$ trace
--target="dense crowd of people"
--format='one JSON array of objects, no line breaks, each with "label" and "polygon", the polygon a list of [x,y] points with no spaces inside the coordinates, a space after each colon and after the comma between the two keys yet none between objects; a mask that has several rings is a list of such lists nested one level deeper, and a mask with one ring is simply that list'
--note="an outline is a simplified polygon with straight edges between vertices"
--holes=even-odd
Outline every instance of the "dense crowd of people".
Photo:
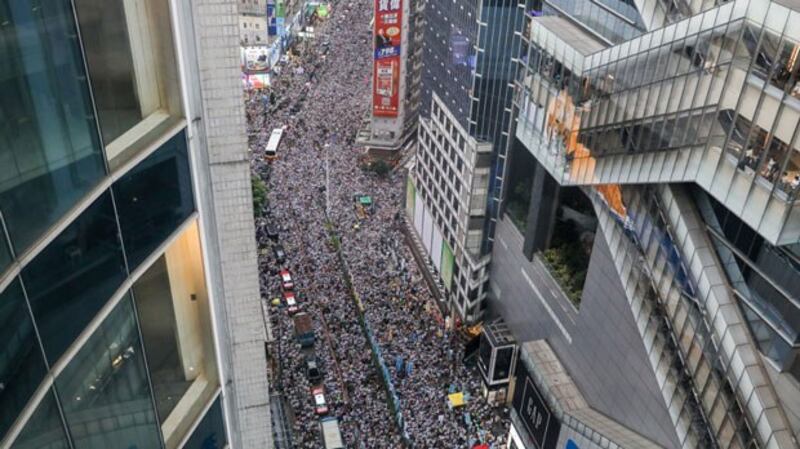
[{"label": "dense crowd of people", "polygon": [[[313,353],[324,369],[324,387],[330,415],[338,418],[347,448],[470,448],[483,442],[497,449],[504,447],[508,423],[504,411],[491,408],[480,396],[480,376],[460,362],[464,345],[454,332],[448,332],[436,317],[436,305],[403,237],[403,200],[406,176],[399,168],[383,177],[362,167],[363,150],[354,145],[370,92],[372,3],[366,0],[334,3],[329,19],[315,26],[316,39],[300,43],[283,63],[269,90],[246,93],[246,99],[253,172],[267,183],[268,205],[256,217],[263,299],[270,302],[282,295],[277,267],[284,266],[291,271],[302,310],[312,316],[317,343],[305,350],[293,339],[293,323],[285,309],[274,307],[270,317],[281,367],[281,382],[288,404],[294,448],[322,448],[319,426],[304,365]],[[389,406],[385,385],[358,317],[362,315],[353,294],[363,303],[363,317],[374,333],[399,402],[403,428],[399,426]],[[262,152],[273,128],[286,127],[276,161],[267,162]],[[464,392],[468,402],[462,407],[451,407],[446,397],[453,392]],[[286,253],[286,262],[278,263],[271,247],[280,244]],[[360,209],[355,200],[358,195],[368,195],[373,202]],[[269,229],[278,229],[277,243],[271,240]]]}]

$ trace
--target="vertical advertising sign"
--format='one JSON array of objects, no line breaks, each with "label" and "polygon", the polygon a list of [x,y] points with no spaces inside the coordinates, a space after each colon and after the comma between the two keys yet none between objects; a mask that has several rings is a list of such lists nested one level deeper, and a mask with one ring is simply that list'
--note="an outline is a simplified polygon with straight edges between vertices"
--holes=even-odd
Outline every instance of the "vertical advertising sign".
[{"label": "vertical advertising sign", "polygon": [[266,6],[267,27],[267,31],[269,36],[273,36],[277,35],[276,16],[276,9],[275,0],[268,0]]},{"label": "vertical advertising sign", "polygon": [[374,41],[373,86],[373,116],[393,118],[398,116],[399,110],[400,65],[401,61],[402,0],[375,0]]},{"label": "vertical advertising sign", "polygon": [[275,9],[275,13],[276,19],[275,18],[276,28],[276,34],[279,36],[284,36],[286,33],[286,28],[285,19],[286,15],[285,6],[283,0],[277,0]]}]

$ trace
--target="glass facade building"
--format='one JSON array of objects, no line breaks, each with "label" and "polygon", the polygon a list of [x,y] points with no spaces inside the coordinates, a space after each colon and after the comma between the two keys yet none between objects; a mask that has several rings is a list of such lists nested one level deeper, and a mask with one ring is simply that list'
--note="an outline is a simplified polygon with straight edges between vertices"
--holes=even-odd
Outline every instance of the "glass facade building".
[{"label": "glass facade building", "polygon": [[597,237],[605,240],[630,307],[680,447],[795,448],[800,424],[797,415],[800,398],[800,331],[797,283],[799,275],[800,210],[797,206],[800,114],[797,87],[800,76],[800,11],[793,2],[736,0],[725,2],[576,2],[548,0],[528,17],[514,82],[511,164],[514,187],[504,194],[505,216],[521,235],[524,245],[553,233],[551,221],[537,219],[545,209],[567,214],[536,181],[542,172],[553,189],[578,188],[590,199],[599,222]]},{"label": "glass facade building", "polygon": [[[231,402],[223,399],[225,341],[218,328],[223,319],[212,296],[221,267],[211,248],[217,235],[202,208],[209,176],[208,147],[197,125],[187,124],[185,107],[196,108],[203,80],[182,76],[178,68],[197,62],[198,48],[184,49],[185,59],[177,59],[178,48],[194,38],[190,12],[166,0],[145,0],[137,2],[82,0],[0,0],[0,179],[0,336],[4,337],[0,363],[0,447],[18,449],[231,448]],[[249,204],[250,190],[242,191],[243,203]],[[191,116],[201,118],[206,110],[199,109]],[[229,50],[239,52],[234,39]],[[245,208],[243,218],[253,219]]]}]

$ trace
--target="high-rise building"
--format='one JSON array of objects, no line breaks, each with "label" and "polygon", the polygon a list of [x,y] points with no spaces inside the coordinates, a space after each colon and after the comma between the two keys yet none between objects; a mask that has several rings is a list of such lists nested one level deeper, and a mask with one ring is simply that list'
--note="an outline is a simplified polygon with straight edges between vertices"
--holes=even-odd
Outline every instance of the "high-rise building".
[{"label": "high-rise building", "polygon": [[0,447],[16,449],[67,448],[269,448],[271,436],[265,343],[268,335],[260,304],[252,214],[249,165],[239,71],[237,2],[153,0],[127,2],[120,0],[0,0],[0,279]]},{"label": "high-rise building", "polygon": [[418,32],[422,33],[422,72],[416,162],[410,171],[407,199],[407,213],[441,282],[445,299],[454,316],[463,322],[474,323],[483,316],[488,291],[489,261],[501,192],[511,110],[512,83],[516,67],[514,56],[519,51],[525,15],[525,0],[497,1],[458,0],[451,2],[427,2],[423,11],[424,21]]},{"label": "high-rise building", "polygon": [[374,16],[371,29],[374,45],[372,79],[370,84],[371,92],[371,104],[365,117],[363,125],[357,136],[357,144],[365,147],[374,154],[393,156],[415,136],[419,107],[421,74],[422,32],[420,32],[424,19],[425,0],[373,0]]},{"label": "high-rise building", "polygon": [[504,392],[512,406],[511,448],[667,447],[672,448],[795,448],[800,427],[800,218],[796,199],[800,185],[800,60],[800,3],[788,0],[681,1],[673,0],[512,1],[462,0],[451,3],[428,2],[425,12],[423,85],[417,154],[409,177],[406,210],[457,315],[466,323],[490,318],[493,327],[506,329],[519,345],[516,366],[489,347],[479,355],[487,370],[515,368],[515,378]]},{"label": "high-rise building", "polygon": [[[513,408],[514,432],[521,447],[646,447],[650,444],[673,448],[795,448],[800,427],[800,291],[800,211],[796,201],[800,164],[797,134],[800,122],[800,26],[800,4],[793,1],[588,1],[544,0],[528,17],[515,81],[505,190],[492,253],[490,309],[503,317],[521,345]],[[540,401],[549,421],[561,430],[550,436],[536,427],[524,405]],[[617,425],[639,435],[618,434]]]}]

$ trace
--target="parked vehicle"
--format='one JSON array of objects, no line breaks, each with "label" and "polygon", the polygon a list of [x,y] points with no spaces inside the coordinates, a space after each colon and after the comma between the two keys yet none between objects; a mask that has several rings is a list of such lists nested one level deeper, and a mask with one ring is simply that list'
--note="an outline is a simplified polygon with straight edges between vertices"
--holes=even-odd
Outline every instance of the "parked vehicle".
[{"label": "parked vehicle", "polygon": [[321,370],[320,370],[317,358],[314,356],[308,356],[305,360],[305,364],[306,376],[309,381],[313,384],[319,383],[323,378]]},{"label": "parked vehicle", "polygon": [[296,339],[302,347],[308,347],[313,346],[315,339],[315,335],[313,327],[313,323],[310,315],[305,312],[300,312],[293,316],[294,328],[294,334]]},{"label": "parked vehicle", "polygon": [[290,291],[286,291],[283,293],[284,301],[289,316],[292,316],[300,312],[300,306],[295,296],[294,292]]},{"label": "parked vehicle", "polygon": [[281,286],[284,291],[292,290],[294,288],[294,284],[293,279],[288,269],[282,269],[279,274],[281,281]]},{"label": "parked vehicle", "polygon": [[338,419],[334,417],[327,417],[320,420],[320,429],[325,449],[344,449],[345,447],[343,443],[338,423]]},{"label": "parked vehicle", "polygon": [[317,415],[324,415],[328,413],[328,408],[325,397],[324,392],[324,386],[320,385],[318,386],[312,387],[311,391],[312,397],[314,404],[314,410]]},{"label": "parked vehicle", "polygon": [[286,254],[284,248],[280,245],[274,245],[273,248],[273,252],[276,259],[278,263],[283,264],[286,260]]}]

